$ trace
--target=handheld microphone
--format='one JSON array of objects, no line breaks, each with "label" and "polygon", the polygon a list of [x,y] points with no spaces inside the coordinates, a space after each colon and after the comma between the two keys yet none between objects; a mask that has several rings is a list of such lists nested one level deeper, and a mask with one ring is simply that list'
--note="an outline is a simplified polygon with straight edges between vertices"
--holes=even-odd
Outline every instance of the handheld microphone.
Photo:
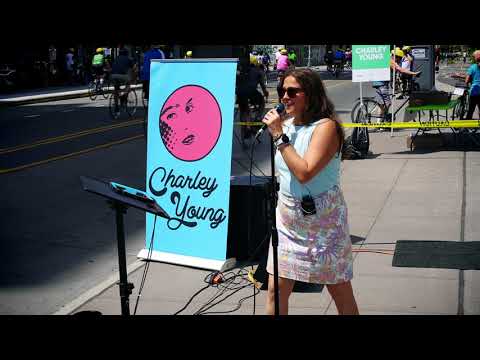
[{"label": "handheld microphone", "polygon": [[[283,114],[285,110],[285,105],[282,103],[280,103],[275,106],[275,110],[281,115]],[[263,125],[257,133],[255,137],[255,139],[258,139],[264,131],[268,126],[267,124],[263,124]]]}]

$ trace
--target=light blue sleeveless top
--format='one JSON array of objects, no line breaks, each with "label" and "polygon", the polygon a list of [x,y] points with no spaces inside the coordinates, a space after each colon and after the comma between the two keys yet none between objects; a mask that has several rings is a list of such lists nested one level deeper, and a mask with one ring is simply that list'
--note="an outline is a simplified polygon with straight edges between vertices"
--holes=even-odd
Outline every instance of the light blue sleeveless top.
[{"label": "light blue sleeveless top", "polygon": [[[280,190],[280,194],[287,197],[292,197],[297,199],[301,199],[303,195],[310,195],[315,198],[318,195],[330,189],[334,186],[339,184],[339,180],[341,157],[337,152],[327,165],[315,176],[308,182],[302,185],[290,171],[287,166],[280,152],[278,150],[275,156],[275,162],[276,168],[279,174]],[[289,137],[291,143],[294,147],[299,156],[303,157],[308,147],[314,130],[317,125],[326,121],[320,120],[311,124],[298,126],[293,124],[293,118],[284,122],[283,129],[284,133]]]}]

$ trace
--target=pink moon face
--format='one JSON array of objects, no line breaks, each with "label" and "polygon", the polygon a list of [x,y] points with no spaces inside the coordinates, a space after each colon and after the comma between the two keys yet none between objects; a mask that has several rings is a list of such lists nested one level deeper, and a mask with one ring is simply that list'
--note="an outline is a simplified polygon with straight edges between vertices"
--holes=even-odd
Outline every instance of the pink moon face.
[{"label": "pink moon face", "polygon": [[188,85],[179,88],[170,95],[165,102],[160,113],[159,125],[161,138],[166,148],[172,155],[181,160],[188,161],[196,161],[201,159],[208,155],[215,146],[220,135],[221,127],[221,113],[220,108],[216,100],[210,92],[201,86],[192,85]]}]

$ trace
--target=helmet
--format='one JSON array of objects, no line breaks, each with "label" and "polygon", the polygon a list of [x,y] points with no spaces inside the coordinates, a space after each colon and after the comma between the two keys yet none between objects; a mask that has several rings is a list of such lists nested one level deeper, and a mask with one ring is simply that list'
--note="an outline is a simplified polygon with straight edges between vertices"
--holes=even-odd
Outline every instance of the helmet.
[{"label": "helmet", "polygon": [[391,51],[391,55],[392,55],[396,54],[394,55],[398,57],[402,57],[404,56],[404,52],[398,47],[396,49]]},{"label": "helmet", "polygon": [[96,53],[101,53],[105,50],[102,48],[97,48],[96,51]]},{"label": "helmet", "polygon": [[192,57],[193,54],[192,51],[187,51],[186,54],[187,57]]},{"label": "helmet", "polygon": [[258,61],[256,56],[252,55],[250,55],[250,64],[257,66],[258,65]]},{"label": "helmet", "polygon": [[405,52],[409,52],[411,49],[411,47],[409,46],[405,46],[401,49]]},{"label": "helmet", "polygon": [[289,52],[285,49],[281,49],[280,53],[283,55],[287,55],[288,53]]}]

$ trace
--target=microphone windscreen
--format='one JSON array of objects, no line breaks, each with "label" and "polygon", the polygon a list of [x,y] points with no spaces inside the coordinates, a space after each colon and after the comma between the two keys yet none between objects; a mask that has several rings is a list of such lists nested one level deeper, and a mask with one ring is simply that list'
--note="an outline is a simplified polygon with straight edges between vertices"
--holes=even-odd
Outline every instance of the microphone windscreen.
[{"label": "microphone windscreen", "polygon": [[283,103],[279,103],[275,108],[278,113],[281,114],[285,111],[285,105]]}]

